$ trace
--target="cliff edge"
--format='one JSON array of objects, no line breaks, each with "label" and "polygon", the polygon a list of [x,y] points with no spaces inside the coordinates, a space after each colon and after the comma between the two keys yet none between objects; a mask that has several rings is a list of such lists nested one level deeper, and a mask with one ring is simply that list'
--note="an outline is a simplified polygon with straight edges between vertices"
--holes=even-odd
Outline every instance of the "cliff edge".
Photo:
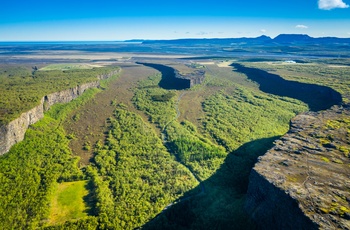
[{"label": "cliff edge", "polygon": [[251,172],[245,208],[246,210],[261,229],[350,229],[350,105],[342,107],[336,106],[329,110],[316,113],[309,112],[296,116],[291,122],[289,132],[276,142],[274,147],[263,156],[259,157],[258,162],[254,167]]},{"label": "cliff edge", "polygon": [[25,133],[29,126],[35,123],[44,117],[44,112],[48,110],[51,106],[57,103],[66,103],[76,98],[88,89],[100,86],[100,80],[108,78],[120,72],[118,71],[112,71],[111,73],[97,76],[97,81],[87,83],[79,85],[73,88],[50,94],[43,97],[40,101],[39,105],[26,112],[22,113],[20,117],[12,121],[7,124],[0,126],[0,155],[7,153],[13,145],[23,140],[25,135]]}]

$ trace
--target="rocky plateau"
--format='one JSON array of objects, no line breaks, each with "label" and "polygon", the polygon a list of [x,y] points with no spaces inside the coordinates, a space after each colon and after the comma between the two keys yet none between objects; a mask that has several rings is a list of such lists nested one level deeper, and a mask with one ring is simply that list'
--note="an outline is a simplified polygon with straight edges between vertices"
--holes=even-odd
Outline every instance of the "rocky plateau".
[{"label": "rocky plateau", "polygon": [[251,172],[245,209],[261,229],[350,229],[350,105],[334,106],[331,109],[319,112],[309,112],[298,115],[291,120],[289,132],[277,141],[272,149],[258,159],[257,163]]}]

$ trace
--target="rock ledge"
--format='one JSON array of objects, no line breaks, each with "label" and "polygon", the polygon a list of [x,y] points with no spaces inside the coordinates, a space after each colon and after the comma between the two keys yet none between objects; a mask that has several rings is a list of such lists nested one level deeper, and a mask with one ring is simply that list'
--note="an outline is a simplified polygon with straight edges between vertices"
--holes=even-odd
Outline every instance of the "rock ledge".
[{"label": "rock ledge", "polygon": [[336,106],[331,109],[317,113],[310,112],[299,115],[292,119],[289,132],[280,139],[275,142],[275,146],[263,156],[259,157],[258,162],[251,172],[245,208],[261,229],[350,229],[350,111],[348,106],[340,107]]}]

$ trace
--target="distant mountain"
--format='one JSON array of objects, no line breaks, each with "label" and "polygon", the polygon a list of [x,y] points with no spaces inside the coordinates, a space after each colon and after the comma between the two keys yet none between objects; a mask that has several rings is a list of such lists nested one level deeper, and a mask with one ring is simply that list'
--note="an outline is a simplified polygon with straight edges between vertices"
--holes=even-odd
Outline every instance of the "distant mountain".
[{"label": "distant mountain", "polygon": [[308,35],[304,34],[281,34],[279,35],[273,39],[274,42],[281,43],[285,43],[302,42],[308,42],[314,39]]},{"label": "distant mountain", "polygon": [[273,39],[274,42],[282,44],[299,43],[303,44],[307,43],[322,44],[343,43],[350,43],[350,38],[346,38],[328,37],[323,37],[315,38],[308,36],[310,35],[302,34],[281,34],[279,35]]},{"label": "distant mountain", "polygon": [[212,44],[229,45],[233,43],[237,44],[238,43],[261,43],[268,42],[272,40],[270,37],[263,35],[262,36],[254,38],[248,38],[244,37],[240,38],[195,38],[182,39],[166,40],[147,40],[143,41],[143,44],[169,44],[185,45],[206,44]]},{"label": "distant mountain", "polygon": [[336,44],[345,44],[350,45],[350,38],[325,37],[315,38],[305,34],[281,34],[273,39],[269,37],[264,35],[254,38],[248,38],[244,37],[240,38],[205,38],[201,39],[197,38],[182,39],[166,40],[140,40],[144,44],[157,44],[180,45],[205,45],[203,44],[212,45],[229,45],[238,44],[261,45],[277,45],[279,44],[284,45],[288,45],[319,44],[329,44],[327,45]]},{"label": "distant mountain", "polygon": [[142,42],[140,43],[147,41],[143,39],[132,39],[130,40],[124,40],[124,42],[135,43],[137,43]]}]

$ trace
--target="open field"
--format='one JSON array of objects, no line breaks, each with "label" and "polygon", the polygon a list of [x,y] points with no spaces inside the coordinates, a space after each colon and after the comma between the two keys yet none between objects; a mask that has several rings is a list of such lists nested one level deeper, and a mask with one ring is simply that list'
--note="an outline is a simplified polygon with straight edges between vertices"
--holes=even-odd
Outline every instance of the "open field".
[{"label": "open field", "polygon": [[77,181],[73,182],[65,182],[57,184],[57,189],[54,194],[52,198],[49,218],[48,224],[52,225],[56,225],[64,222],[68,220],[72,220],[84,218],[88,216],[89,211],[85,200],[88,194],[88,190],[86,189],[87,185],[87,181]]},{"label": "open field", "polygon": [[103,65],[91,64],[83,64],[85,63],[79,64],[75,64],[67,63],[65,64],[51,64],[39,69],[39,70],[44,71],[59,70],[63,70],[80,69],[90,69],[94,68],[103,67]]},{"label": "open field", "polygon": [[125,62],[130,63],[130,59],[134,58],[139,59],[150,59],[154,58],[157,59],[188,58],[194,55],[169,54],[165,54],[141,53],[134,53],[112,52],[98,52],[76,51],[52,51],[48,50],[46,51],[41,51],[39,52],[35,51],[27,53],[15,54],[8,55],[0,53],[0,60],[4,63],[23,63],[32,62],[45,64],[55,62],[78,62],[97,61],[109,63],[111,64],[120,62],[123,63]]}]

